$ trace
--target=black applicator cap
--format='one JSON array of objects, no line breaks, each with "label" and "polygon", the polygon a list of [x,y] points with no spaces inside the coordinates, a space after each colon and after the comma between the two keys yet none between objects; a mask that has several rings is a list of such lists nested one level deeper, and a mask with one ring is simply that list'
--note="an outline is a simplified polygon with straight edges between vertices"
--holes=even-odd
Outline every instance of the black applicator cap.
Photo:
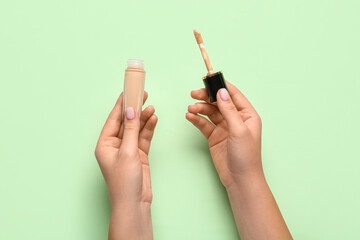
[{"label": "black applicator cap", "polygon": [[222,73],[221,71],[218,72],[214,73],[207,76],[203,77],[203,81],[207,91],[210,101],[211,102],[215,102],[217,101],[216,96],[219,89],[224,88],[228,90],[227,86]]}]

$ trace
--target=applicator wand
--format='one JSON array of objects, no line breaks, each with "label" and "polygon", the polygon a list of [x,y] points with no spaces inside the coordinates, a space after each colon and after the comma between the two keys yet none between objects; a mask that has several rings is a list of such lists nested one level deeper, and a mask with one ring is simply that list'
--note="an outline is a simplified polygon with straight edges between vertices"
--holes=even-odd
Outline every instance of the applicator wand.
[{"label": "applicator wand", "polygon": [[210,61],[206,51],[205,48],[201,34],[196,30],[194,30],[195,40],[196,38],[197,44],[198,44],[202,55],[207,69],[208,70],[208,74],[210,74],[214,73],[213,69],[210,63]]},{"label": "applicator wand", "polygon": [[196,30],[194,30],[194,35],[203,57],[208,73],[207,76],[203,77],[203,81],[207,91],[210,101],[211,102],[216,102],[216,95],[219,89],[223,88],[227,89],[226,83],[224,79],[223,75],[221,71],[214,73],[212,66],[211,66],[209,58],[205,49],[205,48],[201,34]]}]

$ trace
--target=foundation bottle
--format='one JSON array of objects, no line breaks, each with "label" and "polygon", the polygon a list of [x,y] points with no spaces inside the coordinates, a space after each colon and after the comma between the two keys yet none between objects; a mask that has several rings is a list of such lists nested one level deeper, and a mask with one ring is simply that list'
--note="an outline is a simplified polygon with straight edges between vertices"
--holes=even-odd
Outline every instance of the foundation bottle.
[{"label": "foundation bottle", "polygon": [[136,112],[136,117],[140,117],[142,109],[144,92],[145,78],[144,61],[139,59],[129,59],[127,63],[127,68],[125,71],[124,87],[123,102],[123,117],[124,119],[126,109],[129,107],[133,107]]}]

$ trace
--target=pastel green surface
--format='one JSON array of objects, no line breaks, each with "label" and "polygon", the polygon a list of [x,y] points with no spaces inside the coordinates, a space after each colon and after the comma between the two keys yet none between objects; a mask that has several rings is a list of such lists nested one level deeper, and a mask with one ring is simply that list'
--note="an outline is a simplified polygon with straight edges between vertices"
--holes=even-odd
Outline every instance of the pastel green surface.
[{"label": "pastel green surface", "polygon": [[190,90],[203,87],[201,78],[207,73],[192,32],[195,27],[202,33],[214,69],[223,71],[225,77],[241,89],[257,109],[263,120],[263,163],[267,179],[290,229],[295,239],[360,239],[360,191],[359,123],[360,83],[360,2],[356,0],[315,1],[311,0],[241,1],[78,1],[19,0],[21,1],[0,1],[0,239],[8,240],[15,239],[106,239],[109,219],[109,205],[106,187],[93,153],[98,136],[106,118],[122,89],[125,65],[128,58],[144,58],[147,70],[146,89],[149,93],[148,104],[154,105],[159,119],[150,154],[153,193],[152,216],[155,239],[238,239],[236,228],[225,191],[212,164],[204,137],[184,119],[188,104],[195,102],[190,97]]}]

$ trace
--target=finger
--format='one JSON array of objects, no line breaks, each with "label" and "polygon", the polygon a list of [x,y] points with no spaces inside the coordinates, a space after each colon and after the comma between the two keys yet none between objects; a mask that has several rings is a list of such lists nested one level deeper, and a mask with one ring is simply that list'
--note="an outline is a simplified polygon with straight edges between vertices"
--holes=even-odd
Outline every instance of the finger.
[{"label": "finger", "polygon": [[141,114],[140,121],[140,132],[143,129],[146,123],[149,119],[154,113],[155,112],[155,108],[151,105],[150,105],[144,109]]},{"label": "finger", "polygon": [[208,94],[205,88],[201,88],[203,89],[195,90],[191,91],[191,96],[193,99],[205,101],[209,103],[210,103],[210,101],[208,95]]},{"label": "finger", "polygon": [[143,105],[144,105],[148,97],[148,95],[147,91],[144,91],[143,101]]},{"label": "finger", "polygon": [[188,110],[190,113],[206,115],[213,123],[217,125],[218,124],[223,120],[223,118],[217,107],[211,104],[200,102],[195,104],[189,105]]},{"label": "finger", "polygon": [[123,98],[123,94],[122,92],[117,101],[115,105],[109,115],[107,119],[100,135],[100,138],[117,136],[117,135],[119,131],[122,119],[122,106]]},{"label": "finger", "polygon": [[[122,139],[123,134],[124,130],[124,126],[120,126],[120,128],[118,132],[118,138]],[[144,90],[143,105],[144,105],[148,97],[148,93],[145,91]]]},{"label": "finger", "polygon": [[150,153],[149,152],[151,142],[158,119],[156,115],[152,115],[147,121],[144,126],[140,133],[139,140],[139,148],[146,154]]},{"label": "finger", "polygon": [[140,126],[140,121],[139,117],[136,116],[136,111],[131,107],[126,108],[124,124],[124,129],[121,146],[120,148],[130,152],[136,151],[138,148],[138,141]]},{"label": "finger", "polygon": [[232,100],[234,104],[238,110],[248,109],[255,110],[247,98],[243,95],[241,91],[232,84],[231,83],[227,81],[227,86]]},{"label": "finger", "polygon": [[[154,107],[150,105],[151,106],[146,107],[141,113],[140,120],[140,131],[142,130],[145,124],[149,118],[153,115],[155,111]],[[118,137],[121,139],[123,135],[123,127],[122,127],[119,132]]]},{"label": "finger", "polygon": [[238,123],[243,123],[240,114],[232,101],[232,100],[228,91],[224,88],[223,88],[218,91],[217,96],[217,105],[222,115],[228,124],[230,129],[232,127],[236,127],[240,124]]},{"label": "finger", "polygon": [[203,117],[196,114],[194,114],[189,112],[187,113],[186,114],[186,119],[189,121],[202,132],[203,135],[208,139],[213,131],[214,131],[215,127],[210,121]]}]

